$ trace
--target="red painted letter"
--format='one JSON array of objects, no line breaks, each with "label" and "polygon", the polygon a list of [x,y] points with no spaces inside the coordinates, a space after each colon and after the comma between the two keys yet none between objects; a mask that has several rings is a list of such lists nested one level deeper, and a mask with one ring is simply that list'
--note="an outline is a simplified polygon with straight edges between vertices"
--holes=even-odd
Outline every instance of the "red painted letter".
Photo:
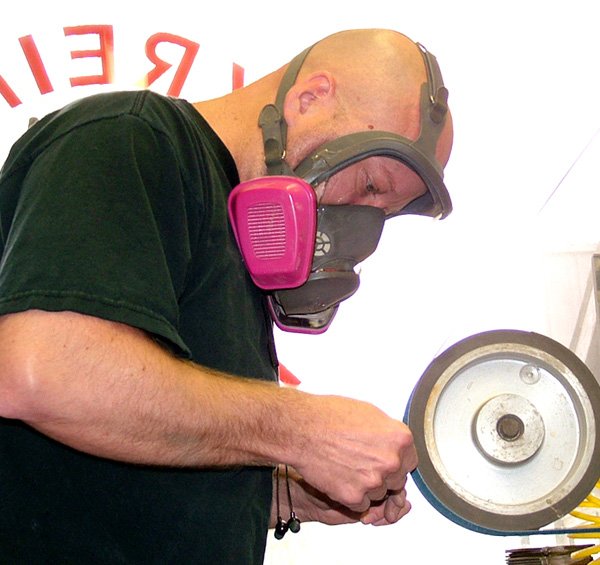
[{"label": "red painted letter", "polygon": [[20,43],[39,90],[42,95],[53,91],[53,87],[48,76],[44,65],[42,61],[38,50],[32,36],[30,35],[19,38]]},{"label": "red painted letter", "polygon": [[233,62],[232,79],[232,91],[244,87],[244,68],[237,64]]},{"label": "red painted letter", "polygon": [[146,44],[145,52],[147,57],[156,66],[146,76],[146,85],[149,86],[159,77],[172,67],[172,64],[164,61],[159,58],[156,53],[156,47],[159,43],[164,42],[172,43],[182,46],[185,50],[175,74],[174,78],[168,90],[167,94],[171,96],[179,96],[184,83],[188,75],[196,55],[199,49],[199,44],[190,40],[172,34],[164,33],[157,33],[149,38]]},{"label": "red painted letter", "polygon": [[4,98],[9,105],[14,108],[22,103],[10,86],[8,84],[4,78],[0,74],[0,93]]},{"label": "red painted letter", "polygon": [[84,26],[64,27],[64,36],[96,34],[100,37],[100,48],[95,50],[91,50],[71,51],[71,59],[97,57],[101,59],[102,65],[102,75],[95,75],[74,77],[70,79],[71,86],[78,86],[96,84],[107,84],[113,82],[114,72],[114,39],[112,26],[108,25],[82,25]]}]

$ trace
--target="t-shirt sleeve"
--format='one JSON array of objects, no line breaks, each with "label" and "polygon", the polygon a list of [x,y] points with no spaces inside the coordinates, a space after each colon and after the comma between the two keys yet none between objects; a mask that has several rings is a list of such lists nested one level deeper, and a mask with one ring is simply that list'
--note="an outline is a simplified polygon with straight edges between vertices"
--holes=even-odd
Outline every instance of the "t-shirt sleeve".
[{"label": "t-shirt sleeve", "polygon": [[33,308],[54,311],[70,310],[128,324],[147,331],[185,355],[190,354],[178,331],[178,299],[182,292],[191,252],[187,217],[190,212],[177,159],[167,136],[139,117],[127,114],[111,118],[107,118],[81,126],[54,140],[35,157],[26,175],[5,244],[0,266],[0,313],[21,311]]}]

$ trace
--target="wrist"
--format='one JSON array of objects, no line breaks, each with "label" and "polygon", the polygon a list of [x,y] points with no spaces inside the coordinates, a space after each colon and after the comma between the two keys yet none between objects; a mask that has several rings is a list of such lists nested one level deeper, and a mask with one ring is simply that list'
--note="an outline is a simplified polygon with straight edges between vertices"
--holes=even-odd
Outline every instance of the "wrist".
[{"label": "wrist", "polygon": [[292,389],[280,388],[278,407],[273,412],[271,454],[272,462],[287,465],[292,468],[298,468],[306,458],[315,437],[313,431],[315,415],[314,402],[315,396],[310,394]]}]

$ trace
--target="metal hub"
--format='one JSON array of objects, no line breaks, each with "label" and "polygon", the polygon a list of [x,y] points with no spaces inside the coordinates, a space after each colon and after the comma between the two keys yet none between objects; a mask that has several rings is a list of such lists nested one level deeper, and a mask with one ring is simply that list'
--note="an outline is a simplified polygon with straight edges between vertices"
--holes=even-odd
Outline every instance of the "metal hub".
[{"label": "metal hub", "polygon": [[487,401],[475,416],[474,425],[475,438],[481,453],[496,462],[510,464],[522,463],[534,455],[540,447],[544,438],[545,432],[544,422],[540,414],[532,403],[524,397],[514,394],[501,394]]}]

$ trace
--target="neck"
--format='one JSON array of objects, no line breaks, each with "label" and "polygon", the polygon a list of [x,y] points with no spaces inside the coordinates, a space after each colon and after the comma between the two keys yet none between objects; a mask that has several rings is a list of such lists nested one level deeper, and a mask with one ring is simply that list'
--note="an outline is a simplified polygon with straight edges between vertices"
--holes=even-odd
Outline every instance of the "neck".
[{"label": "neck", "polygon": [[236,164],[241,181],[247,180],[265,174],[264,155],[262,144],[262,133],[258,124],[258,117],[264,105],[273,102],[281,73],[277,71],[241,89],[236,90],[222,97],[199,102],[193,104],[196,109],[211,126],[226,146],[232,155]]}]

